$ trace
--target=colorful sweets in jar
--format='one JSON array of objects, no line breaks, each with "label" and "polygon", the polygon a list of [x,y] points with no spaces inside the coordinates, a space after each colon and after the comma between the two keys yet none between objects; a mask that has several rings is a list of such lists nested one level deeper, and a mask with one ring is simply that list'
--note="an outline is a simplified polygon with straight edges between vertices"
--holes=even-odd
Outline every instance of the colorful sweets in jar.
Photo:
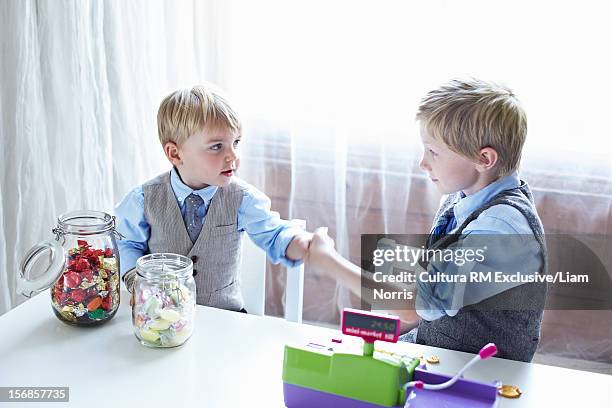
[{"label": "colorful sweets in jar", "polygon": [[112,248],[94,248],[85,240],[77,240],[77,246],[68,250],[63,272],[51,289],[53,311],[60,320],[77,325],[96,325],[109,319],[116,313],[119,303],[119,282],[118,263]]},{"label": "colorful sweets in jar", "polygon": [[137,263],[137,274],[134,285],[134,304],[132,308],[132,316],[134,332],[139,341],[144,345],[151,347],[175,347],[183,344],[192,336],[195,316],[195,283],[192,276],[193,265],[190,259],[180,255],[170,254],[151,254],[140,258]]},{"label": "colorful sweets in jar", "polygon": [[116,314],[120,301],[119,272],[120,260],[116,240],[122,238],[115,228],[115,217],[103,212],[92,210],[80,210],[64,213],[58,217],[57,226],[51,230],[56,238],[49,240],[41,241],[29,249],[22,259],[16,281],[16,291],[26,297],[32,297],[45,290],[50,290],[52,309],[55,315],[63,322],[77,326],[92,326],[101,324],[109,320]]}]

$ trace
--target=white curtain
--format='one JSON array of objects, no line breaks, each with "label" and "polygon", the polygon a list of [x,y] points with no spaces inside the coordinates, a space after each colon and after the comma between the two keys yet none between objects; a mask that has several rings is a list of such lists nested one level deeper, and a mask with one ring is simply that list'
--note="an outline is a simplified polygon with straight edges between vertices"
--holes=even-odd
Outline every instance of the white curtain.
[{"label": "white curtain", "polygon": [[113,206],[129,189],[168,168],[157,138],[156,114],[159,101],[172,90],[208,80],[214,82],[217,69],[214,61],[216,24],[209,24],[206,15],[212,21],[215,4],[189,1],[67,1],[63,2],[3,0],[0,4],[2,49],[0,84],[0,120],[2,137],[0,192],[0,315],[24,300],[15,293],[15,278],[21,258],[29,247],[42,240],[52,238],[51,229],[62,212],[80,209],[94,209],[112,212]]},{"label": "white curtain", "polygon": [[[47,238],[58,214],[83,207],[108,210],[132,187],[168,167],[156,138],[155,116],[160,99],[173,89],[209,80],[226,89],[245,121],[242,177],[266,192],[284,217],[306,219],[310,228],[328,225],[341,253],[359,263],[360,233],[427,233],[440,196],[418,170],[419,138],[414,119],[416,107],[425,93],[451,78],[468,75],[501,81],[513,88],[525,106],[529,119],[529,133],[521,173],[532,184],[547,231],[612,233],[612,168],[609,117],[612,63],[608,43],[612,35],[605,2],[493,2],[482,0],[411,2],[395,0],[382,2],[366,1],[152,1],[58,2],[5,0],[0,4],[2,49],[0,100],[2,140],[2,177],[0,181],[0,314],[20,302],[14,291],[14,278],[21,255],[35,242]],[[336,325],[340,308],[357,302],[337,284],[306,271],[305,319]],[[282,314],[283,274],[271,267],[268,277],[267,314]]]},{"label": "white curtain", "polygon": [[[438,196],[431,186],[423,186],[421,173],[416,166],[419,154],[418,133],[413,120],[417,105],[426,92],[455,76],[468,75],[506,82],[521,99],[529,116],[529,134],[522,167],[523,176],[531,183],[540,201],[547,194],[562,193],[564,204],[579,214],[580,221],[573,231],[609,233],[612,174],[610,131],[607,122],[612,84],[607,78],[612,67],[611,54],[605,51],[612,31],[606,21],[608,8],[601,3],[515,2],[505,5],[489,1],[434,2],[336,2],[314,1],[306,3],[279,1],[247,2],[235,1],[228,6],[226,40],[221,58],[231,61],[226,77],[227,85],[249,114],[269,124],[247,127],[246,146],[262,145],[247,175],[266,174],[273,179],[260,181],[272,195],[276,184],[283,182],[282,171],[290,162],[290,215],[331,226],[340,251],[358,262],[359,249],[357,232],[426,232],[430,225],[420,217],[435,210]],[[337,302],[328,296],[325,301],[311,303],[306,310],[314,320],[329,320],[337,311],[328,306]],[[567,232],[576,219],[550,214],[545,219],[548,231]],[[311,277],[312,295],[329,295],[329,289],[321,289],[322,283]],[[600,206],[583,212],[588,197],[597,197]]]},{"label": "white curtain", "polygon": [[[243,175],[265,190],[284,216],[306,219],[310,227],[328,226],[340,252],[358,264],[360,260],[360,233],[427,233],[440,196],[424,178],[417,164],[421,151],[414,116],[420,99],[430,90],[456,76],[472,76],[503,82],[512,87],[528,112],[529,130],[520,175],[531,184],[547,233],[612,233],[612,136],[609,125],[612,55],[607,51],[612,33],[608,20],[611,8],[600,2],[493,2],[481,0],[410,2],[311,1],[305,2],[270,1],[248,2],[235,0],[226,5],[224,43],[220,58],[228,62],[224,83],[253,122],[246,127]],[[601,331],[597,325],[612,327],[612,312],[578,314],[548,312],[540,350],[566,356],[611,361],[612,329]],[[337,325],[340,308],[360,303],[338,284],[311,273],[306,266],[305,319]],[[284,275],[272,272],[267,290],[275,295],[268,299],[268,313],[281,314]]]}]

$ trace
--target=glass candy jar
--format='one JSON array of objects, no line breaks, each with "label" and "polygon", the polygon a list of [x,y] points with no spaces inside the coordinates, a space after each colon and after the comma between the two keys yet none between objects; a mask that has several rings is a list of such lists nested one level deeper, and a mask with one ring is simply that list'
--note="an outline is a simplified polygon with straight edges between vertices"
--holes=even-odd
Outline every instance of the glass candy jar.
[{"label": "glass candy jar", "polygon": [[134,332],[136,336],[143,345],[153,347],[174,347],[182,345],[191,337],[194,325],[196,298],[196,286],[193,277],[193,262],[185,256],[168,253],[155,253],[138,258],[136,269],[136,276],[134,282],[134,303],[132,309],[132,316]]},{"label": "glass candy jar", "polygon": [[103,212],[85,210],[66,213],[59,217],[57,227],[52,230],[55,235],[55,240],[42,242],[30,249],[22,261],[18,283],[18,291],[26,297],[30,297],[50,287],[53,313],[61,320],[69,324],[79,326],[95,326],[110,320],[116,313],[120,300],[119,265],[119,255],[116,242],[115,217]]}]

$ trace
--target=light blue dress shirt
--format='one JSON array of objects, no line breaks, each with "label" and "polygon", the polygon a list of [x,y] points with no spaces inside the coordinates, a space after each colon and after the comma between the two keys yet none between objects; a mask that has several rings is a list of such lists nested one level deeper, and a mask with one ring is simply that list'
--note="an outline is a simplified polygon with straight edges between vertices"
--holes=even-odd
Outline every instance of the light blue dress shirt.
[{"label": "light blue dress shirt", "polygon": [[[441,270],[446,274],[468,275],[471,271],[507,271],[519,272],[523,275],[530,275],[541,270],[542,264],[541,250],[525,217],[520,211],[510,205],[495,205],[482,212],[478,218],[469,223],[462,232],[461,248],[482,247],[482,239],[478,239],[477,234],[499,235],[504,234],[513,234],[512,239],[502,240],[506,246],[494,245],[487,247],[484,263],[472,262],[461,265],[451,262],[431,262],[427,270],[431,274]],[[435,320],[445,315],[455,316],[461,307],[477,303],[522,283],[511,282],[489,283],[474,283],[467,279],[468,283],[429,283],[418,281],[416,305],[417,313],[424,319],[430,321]],[[453,233],[475,211],[481,207],[502,191],[512,189],[520,186],[519,174],[515,172],[490,184],[472,195],[466,196],[461,192],[455,194],[454,213],[457,221],[455,230],[448,232]]]},{"label": "light blue dress shirt", "polygon": [[[285,255],[286,250],[294,236],[302,231],[301,227],[294,226],[288,221],[282,220],[277,212],[271,211],[271,203],[269,198],[250,184],[243,192],[243,199],[238,211],[237,227],[239,231],[246,231],[254,243],[265,251],[272,263],[281,263],[287,266],[297,266],[303,262],[288,259]],[[150,226],[144,216],[144,192],[143,187],[139,186],[127,194],[115,209],[118,230],[125,238],[118,241],[118,245],[121,258],[121,275],[134,267],[138,258],[148,253],[148,242],[150,235]],[[199,195],[205,201],[198,209],[198,216],[204,220],[211,201],[218,189],[216,186],[209,186],[199,190],[193,190],[182,182],[175,168],[172,168],[170,178],[171,186],[184,219],[186,210],[185,199],[192,193]]]}]

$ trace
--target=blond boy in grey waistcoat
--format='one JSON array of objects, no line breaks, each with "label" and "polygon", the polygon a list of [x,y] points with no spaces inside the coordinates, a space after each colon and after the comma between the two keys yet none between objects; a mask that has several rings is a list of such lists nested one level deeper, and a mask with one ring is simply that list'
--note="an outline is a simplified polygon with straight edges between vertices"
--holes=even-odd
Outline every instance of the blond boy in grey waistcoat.
[{"label": "blond boy in grey waistcoat", "polygon": [[159,139],[172,169],[137,187],[126,195],[116,208],[119,230],[125,237],[119,244],[121,259],[121,272],[127,284],[132,280],[136,261],[140,256],[150,253],[168,252],[189,256],[193,260],[198,304],[243,312],[244,302],[241,294],[239,265],[242,237],[245,231],[255,243],[266,251],[272,262],[293,266],[300,263],[305,256],[312,235],[279,218],[278,214],[270,210],[270,200],[264,194],[235,175],[240,165],[239,145],[242,138],[241,124],[236,113],[222,95],[212,87],[197,86],[192,88],[175,91],[162,100],[158,113],[158,129]]}]

